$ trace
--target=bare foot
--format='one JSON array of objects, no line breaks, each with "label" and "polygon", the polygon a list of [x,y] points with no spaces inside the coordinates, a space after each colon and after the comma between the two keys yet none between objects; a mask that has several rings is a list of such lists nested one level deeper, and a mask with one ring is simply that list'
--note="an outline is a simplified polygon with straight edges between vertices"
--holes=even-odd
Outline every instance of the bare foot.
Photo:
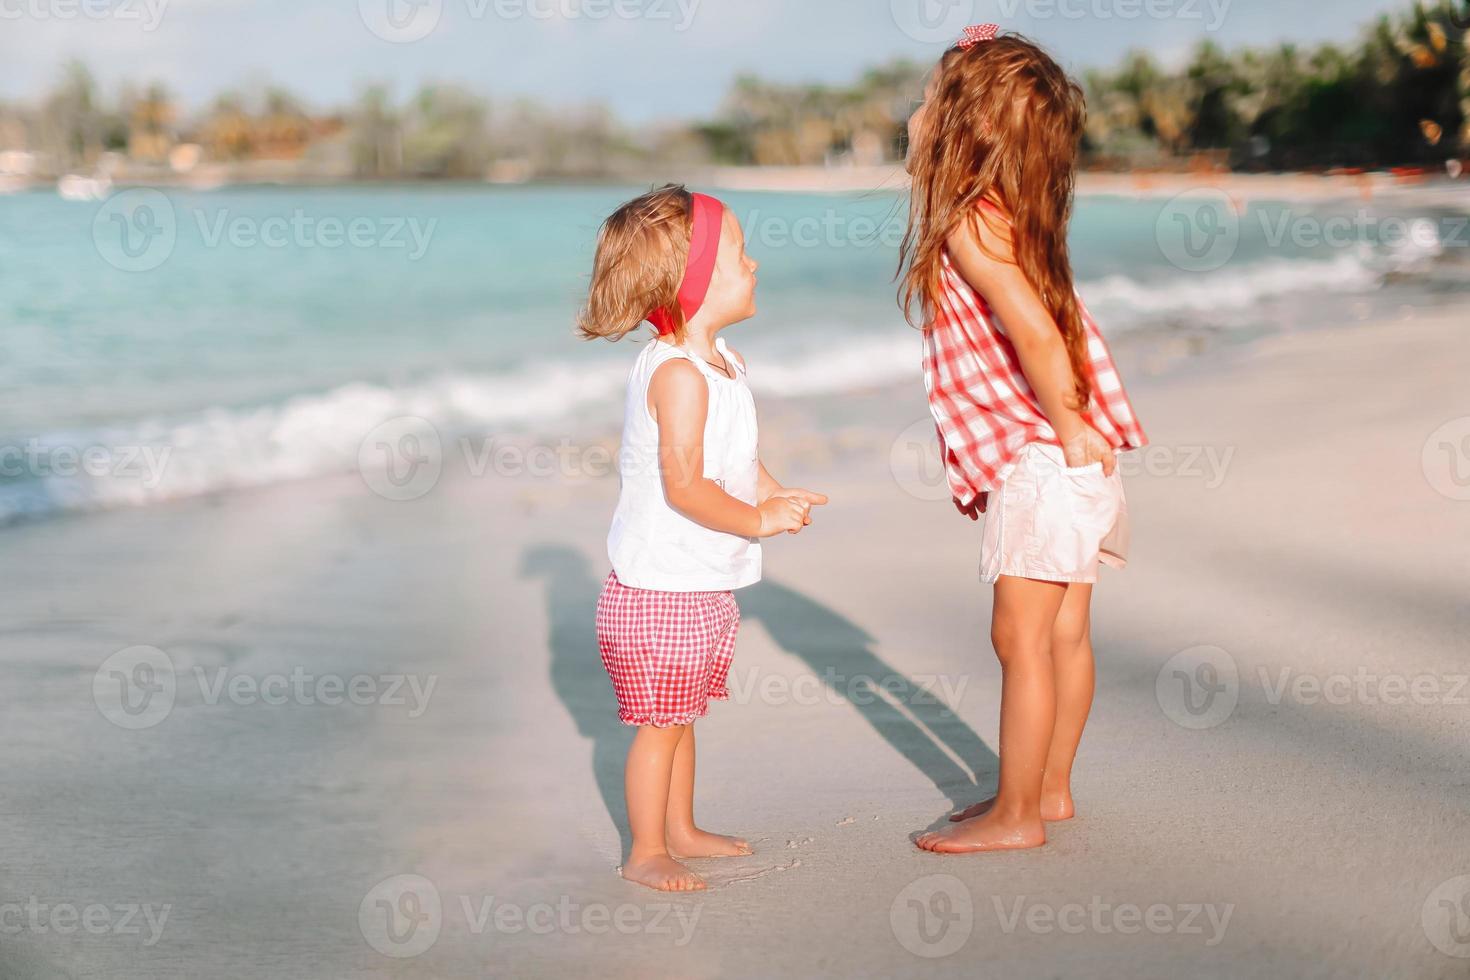
[{"label": "bare foot", "polygon": [[926,833],[916,839],[917,847],[939,853],[964,853],[978,851],[1035,848],[1046,843],[1045,827],[1039,818],[1019,820],[1002,816],[999,812],[990,811],[985,814],[937,831]]},{"label": "bare foot", "polygon": [[684,858],[723,857],[748,855],[753,852],[749,842],[736,837],[712,833],[696,828],[687,831],[667,831],[667,840],[671,854]]},{"label": "bare foot", "polygon": [[[1044,821],[1053,822],[1071,819],[1075,814],[1075,805],[1069,790],[1054,793],[1043,789],[1040,805],[1041,816]],[[993,797],[951,814],[948,819],[952,822],[959,822],[983,815],[994,805],[995,798]]]},{"label": "bare foot", "polygon": [[657,854],[638,860],[630,859],[620,871],[624,879],[661,891],[678,892],[704,890],[706,886],[702,878],[666,854]]}]

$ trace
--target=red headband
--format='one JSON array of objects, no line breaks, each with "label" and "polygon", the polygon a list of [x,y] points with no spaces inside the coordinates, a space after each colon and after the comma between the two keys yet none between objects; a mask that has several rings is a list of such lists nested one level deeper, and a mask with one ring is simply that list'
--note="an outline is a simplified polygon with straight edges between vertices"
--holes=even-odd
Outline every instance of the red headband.
[{"label": "red headband", "polygon": [[[718,199],[695,192],[692,196],[692,218],[689,249],[685,273],[678,292],[678,299],[686,324],[702,306],[708,291],[717,256],[725,206]],[[660,336],[672,334],[675,328],[671,313],[665,306],[652,311],[647,318],[656,328]]]}]

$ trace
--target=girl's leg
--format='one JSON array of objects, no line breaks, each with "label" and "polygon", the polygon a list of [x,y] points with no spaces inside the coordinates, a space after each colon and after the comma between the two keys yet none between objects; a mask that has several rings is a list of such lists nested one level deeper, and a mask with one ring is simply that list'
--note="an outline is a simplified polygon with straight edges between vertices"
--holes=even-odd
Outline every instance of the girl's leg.
[{"label": "girl's leg", "polygon": [[[1070,820],[1075,811],[1070,786],[1072,765],[1092,703],[1094,688],[1094,664],[1090,638],[1090,600],[1093,586],[1088,583],[1070,583],[1051,633],[1049,646],[1057,697],[1056,720],[1042,784],[1041,811],[1044,821]],[[951,815],[951,821],[966,820],[987,812],[994,804],[993,797]]]},{"label": "girl's leg", "polygon": [[1075,814],[1070,782],[1073,763],[1093,701],[1095,682],[1095,669],[1090,637],[1090,602],[1093,586],[1087,583],[1069,584],[1052,632],[1050,645],[1056,693],[1056,720],[1043,778],[1042,795],[1043,819],[1064,821]]},{"label": "girl's leg", "polygon": [[996,583],[991,637],[1002,667],[999,792],[987,813],[921,836],[917,845],[929,850],[949,852],[1036,847],[1046,842],[1040,810],[1042,782],[1056,716],[1056,694],[1050,650],[1051,633],[1066,592],[1065,584],[1002,576]]},{"label": "girl's leg", "polygon": [[662,728],[646,725],[639,727],[629,751],[625,773],[625,786],[628,816],[633,839],[630,855],[622,870],[623,878],[663,891],[684,891],[704,889],[704,881],[669,855],[665,833],[672,770],[677,746],[688,726]]},{"label": "girl's leg", "polygon": [[674,753],[666,820],[666,837],[670,853],[684,858],[750,855],[751,849],[747,842],[739,838],[707,832],[696,827],[694,820],[693,801],[695,773],[695,737],[694,724],[687,725]]}]

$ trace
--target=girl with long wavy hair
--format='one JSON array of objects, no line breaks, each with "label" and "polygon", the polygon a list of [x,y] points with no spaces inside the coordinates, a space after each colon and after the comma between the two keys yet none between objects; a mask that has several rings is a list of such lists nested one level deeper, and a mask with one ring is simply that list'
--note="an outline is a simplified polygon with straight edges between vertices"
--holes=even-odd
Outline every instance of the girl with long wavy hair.
[{"label": "girl with long wavy hair", "polygon": [[948,853],[1036,847],[1046,843],[1045,823],[1073,817],[1072,766],[1094,695],[1094,669],[1090,633],[1090,602],[1099,564],[1125,565],[1128,532],[1126,503],[1115,454],[1147,443],[1101,334],[1075,291],[1066,238],[1085,108],[1082,90],[1041,48],[1024,38],[988,25],[972,28],[944,54],[927,83],[924,101],[911,118],[908,169],[913,178],[908,229],[901,252],[901,299],[910,316],[916,303],[923,314],[925,383],[956,508],[974,521],[984,514],[980,579],[994,587],[991,639],[1003,673],[997,794],[950,817],[949,827],[917,836],[918,847]]}]

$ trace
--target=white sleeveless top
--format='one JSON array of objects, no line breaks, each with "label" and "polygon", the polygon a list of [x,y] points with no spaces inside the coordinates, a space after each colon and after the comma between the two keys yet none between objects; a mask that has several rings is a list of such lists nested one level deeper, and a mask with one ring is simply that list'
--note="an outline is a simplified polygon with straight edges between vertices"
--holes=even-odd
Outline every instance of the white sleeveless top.
[{"label": "white sleeveless top", "polygon": [[661,341],[649,342],[631,370],[627,387],[620,465],[621,493],[608,538],[608,555],[619,580],[627,587],[669,592],[726,591],[754,584],[761,578],[761,547],[756,539],[713,530],[689,519],[670,507],[665,497],[659,465],[658,427],[647,406],[648,386],[657,368],[673,358],[687,359],[706,379],[709,391],[707,419],[704,432],[704,477],[715,481],[730,495],[754,507],[758,482],[758,429],[754,404],[743,366],[729,352],[722,338],[717,338],[715,347],[736,372],[734,379],[718,373],[701,357]]}]

